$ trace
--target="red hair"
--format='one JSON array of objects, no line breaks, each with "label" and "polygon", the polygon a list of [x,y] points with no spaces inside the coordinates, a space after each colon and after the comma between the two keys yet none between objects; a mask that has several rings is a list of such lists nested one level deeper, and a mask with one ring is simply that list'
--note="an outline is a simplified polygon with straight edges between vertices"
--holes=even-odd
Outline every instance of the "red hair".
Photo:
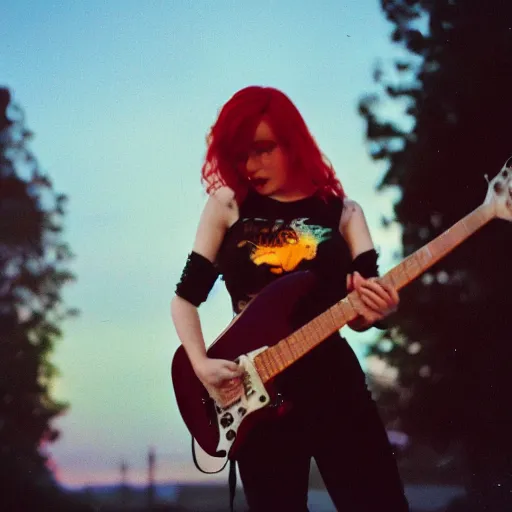
[{"label": "red hair", "polygon": [[272,87],[250,86],[237,92],[222,108],[207,137],[207,151],[201,174],[201,182],[206,185],[206,190],[209,194],[224,185],[232,189],[237,199],[243,197],[248,187],[247,183],[237,169],[237,156],[246,154],[258,125],[263,118],[269,123],[279,143],[287,155],[290,168],[298,174],[309,176],[314,184],[318,186],[316,194],[324,198],[334,195],[341,198],[346,197],[343,188],[336,176],[331,163],[318,147],[298,109],[284,93]]}]

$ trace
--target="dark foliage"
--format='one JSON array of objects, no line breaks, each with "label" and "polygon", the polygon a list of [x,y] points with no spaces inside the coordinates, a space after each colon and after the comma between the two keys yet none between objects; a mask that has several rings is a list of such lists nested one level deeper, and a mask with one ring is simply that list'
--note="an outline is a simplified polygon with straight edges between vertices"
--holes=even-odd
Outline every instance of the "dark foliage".
[{"label": "dark foliage", "polygon": [[[374,74],[382,92],[361,99],[360,111],[367,121],[367,137],[373,158],[386,160],[388,167],[379,188],[398,187],[401,193],[395,207],[395,220],[402,228],[403,257],[424,245],[482,203],[487,189],[484,176],[493,177],[512,153],[511,119],[512,114],[512,5],[509,1],[453,0],[381,0],[384,13],[393,26],[392,40],[408,50],[408,57],[387,68],[379,67]],[[512,416],[508,406],[512,360],[512,326],[509,261],[512,250],[512,224],[495,219],[401,292],[401,308],[394,318],[394,325],[371,350],[397,368],[403,392],[394,404],[403,428],[416,439],[427,440],[440,451],[459,441],[464,447],[470,502],[475,510],[512,510]],[[389,103],[399,105],[403,112],[394,119],[384,119],[378,109]]]},{"label": "dark foliage", "polygon": [[57,507],[56,498],[64,499],[57,489],[45,452],[45,445],[56,440],[59,433],[51,424],[52,419],[65,411],[67,405],[52,398],[51,383],[57,372],[49,359],[54,343],[62,335],[59,326],[64,318],[77,312],[65,308],[61,296],[61,287],[74,278],[66,267],[72,255],[61,238],[62,222],[66,197],[53,191],[52,182],[41,171],[35,158],[27,147],[32,134],[25,127],[22,110],[12,103],[10,91],[0,87],[0,475],[3,490],[0,496],[0,509],[5,510],[42,510],[51,503]]}]

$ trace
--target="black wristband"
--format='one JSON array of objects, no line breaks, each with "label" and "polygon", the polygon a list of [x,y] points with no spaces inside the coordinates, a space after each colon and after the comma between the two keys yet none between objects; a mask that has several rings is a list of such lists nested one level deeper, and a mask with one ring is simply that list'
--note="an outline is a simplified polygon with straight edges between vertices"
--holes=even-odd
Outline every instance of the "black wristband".
[{"label": "black wristband", "polygon": [[[375,249],[371,249],[358,255],[352,262],[352,273],[356,271],[360,273],[364,278],[377,277],[379,276],[377,260],[378,258],[378,254]],[[381,320],[372,324],[373,327],[383,330],[389,329],[386,320]]]},{"label": "black wristband", "polygon": [[188,257],[181,278],[176,287],[175,293],[192,304],[197,307],[207,299],[208,295],[219,276],[219,272],[213,263],[205,257],[192,250]]},{"label": "black wristband", "polygon": [[377,277],[378,275],[378,267],[377,263],[378,255],[375,249],[371,249],[358,255],[352,262],[352,267],[351,269],[352,273],[356,271],[360,273],[364,278]]}]

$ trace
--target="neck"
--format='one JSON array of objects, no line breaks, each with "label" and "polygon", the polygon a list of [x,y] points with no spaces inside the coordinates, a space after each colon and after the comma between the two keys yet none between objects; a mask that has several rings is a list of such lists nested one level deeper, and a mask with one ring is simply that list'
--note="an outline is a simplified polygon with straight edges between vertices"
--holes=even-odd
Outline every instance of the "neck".
[{"label": "neck", "polygon": [[289,202],[296,201],[307,198],[313,195],[319,188],[310,183],[299,185],[298,187],[296,184],[293,188],[281,190],[273,194],[269,195],[269,197],[275,200],[283,202]]}]

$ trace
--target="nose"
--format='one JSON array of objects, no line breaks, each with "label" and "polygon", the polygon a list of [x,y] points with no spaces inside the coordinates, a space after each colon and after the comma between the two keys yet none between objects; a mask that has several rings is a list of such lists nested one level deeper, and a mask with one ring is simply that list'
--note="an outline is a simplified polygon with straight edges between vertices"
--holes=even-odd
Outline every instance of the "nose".
[{"label": "nose", "polygon": [[260,168],[261,164],[260,160],[249,156],[245,164],[245,169],[249,176],[256,173]]}]

